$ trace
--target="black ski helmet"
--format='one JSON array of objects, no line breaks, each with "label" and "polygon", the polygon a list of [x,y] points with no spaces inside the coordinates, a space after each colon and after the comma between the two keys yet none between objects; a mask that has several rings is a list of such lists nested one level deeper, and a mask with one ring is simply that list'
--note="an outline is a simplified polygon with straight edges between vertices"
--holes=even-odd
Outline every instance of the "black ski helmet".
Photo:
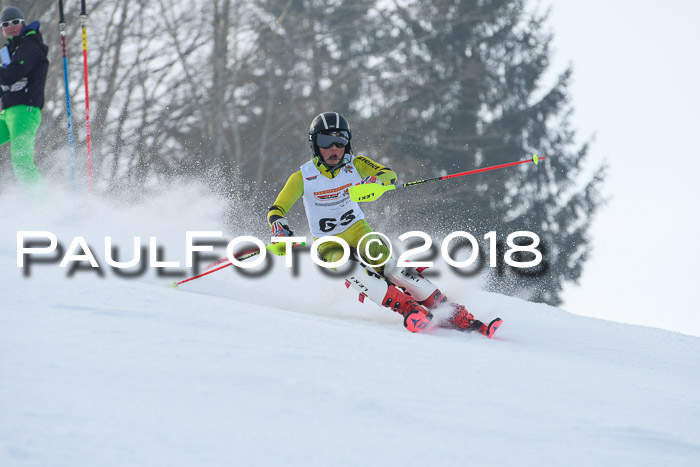
[{"label": "black ski helmet", "polygon": [[3,9],[0,13],[0,22],[9,21],[15,19],[21,19],[24,23],[25,17],[22,11],[16,7],[10,6]]},{"label": "black ski helmet", "polygon": [[348,143],[345,147],[345,154],[351,153],[351,147],[350,142],[352,135],[349,123],[342,115],[337,112],[325,112],[316,116],[311,123],[308,135],[310,147],[314,158],[318,158],[321,162],[323,160],[320,154],[319,148],[316,142],[316,135],[320,133],[331,133],[341,131],[347,132],[348,139]]}]

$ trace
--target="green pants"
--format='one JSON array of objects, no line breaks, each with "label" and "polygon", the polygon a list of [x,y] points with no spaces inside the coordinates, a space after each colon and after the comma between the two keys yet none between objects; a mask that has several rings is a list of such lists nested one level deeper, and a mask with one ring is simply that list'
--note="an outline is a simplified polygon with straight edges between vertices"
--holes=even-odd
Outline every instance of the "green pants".
[{"label": "green pants", "polygon": [[42,177],[34,162],[34,147],[36,134],[41,122],[41,110],[37,107],[18,105],[2,110],[0,114],[0,146],[10,141],[12,165],[14,173],[20,184],[29,189],[37,188],[42,185]]},{"label": "green pants", "polygon": [[[373,232],[367,221],[363,219],[355,223],[349,228],[343,232],[334,236],[339,237],[346,241],[352,248],[358,248],[358,243],[363,236]],[[384,263],[389,257],[389,249],[384,243],[380,236],[376,235],[369,235],[363,242],[362,248],[366,245],[365,241],[373,239],[379,240],[379,242],[373,242],[369,244],[369,256],[376,259],[365,258],[367,263],[373,266],[377,264]],[[343,254],[343,250],[340,244],[333,242],[328,242],[320,245],[318,249],[319,255],[327,262],[335,262],[340,260]],[[379,272],[383,272],[383,266],[375,267]],[[363,258],[365,252],[362,250]]]}]

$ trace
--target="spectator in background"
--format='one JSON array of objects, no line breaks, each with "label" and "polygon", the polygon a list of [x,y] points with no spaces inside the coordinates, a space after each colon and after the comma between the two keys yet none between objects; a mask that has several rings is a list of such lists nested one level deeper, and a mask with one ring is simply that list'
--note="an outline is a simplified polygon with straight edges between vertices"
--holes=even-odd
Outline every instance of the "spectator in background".
[{"label": "spectator in background", "polygon": [[34,162],[34,152],[35,138],[41,122],[41,110],[44,104],[44,90],[49,62],[47,58],[48,48],[44,43],[39,30],[40,25],[37,20],[25,25],[25,16],[20,9],[10,6],[0,11],[0,24],[6,42],[0,69],[0,90],[3,108],[0,114],[0,146],[10,142],[13,171],[19,183],[29,190],[41,188],[43,184],[41,175]]}]

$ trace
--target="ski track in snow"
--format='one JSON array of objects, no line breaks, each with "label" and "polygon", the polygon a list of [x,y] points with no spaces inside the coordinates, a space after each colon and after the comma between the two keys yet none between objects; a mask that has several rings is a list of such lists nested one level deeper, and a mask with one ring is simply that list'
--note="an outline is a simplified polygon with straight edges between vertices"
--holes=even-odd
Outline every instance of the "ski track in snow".
[{"label": "ski track in snow", "polygon": [[[104,255],[99,245],[108,234],[129,252],[133,235],[157,235],[169,254],[167,260],[183,260],[185,230],[224,230],[220,223],[221,205],[190,186],[129,207],[97,199],[89,217],[83,215],[70,196],[58,197],[37,208],[5,194],[0,196],[0,214],[3,219],[0,242],[0,466],[250,465],[650,465],[700,466],[700,339],[666,331],[576,316],[551,307],[478,290],[478,286],[450,276],[435,280],[441,287],[485,321],[499,315],[505,321],[494,339],[436,328],[418,336],[405,331],[399,315],[369,303],[360,304],[340,279],[322,275],[302,252],[297,276],[283,266],[283,258],[274,258],[270,273],[252,279],[230,268],[173,289],[151,271],[140,279],[121,279],[105,268],[105,278],[83,269],[70,278],[57,264],[35,265],[27,279],[16,266],[16,230],[52,230],[66,246],[74,235],[85,235],[99,261]],[[191,199],[186,209],[172,199]]]}]

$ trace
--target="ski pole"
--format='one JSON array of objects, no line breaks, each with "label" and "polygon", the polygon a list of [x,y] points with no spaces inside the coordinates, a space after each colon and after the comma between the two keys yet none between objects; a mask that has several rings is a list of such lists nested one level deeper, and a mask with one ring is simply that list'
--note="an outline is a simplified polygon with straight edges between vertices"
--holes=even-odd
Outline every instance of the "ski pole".
[{"label": "ski pole", "polygon": [[[228,261],[227,263],[220,266],[214,269],[212,269],[198,275],[177,282],[173,282],[169,285],[173,288],[176,288],[180,285],[185,283],[205,276],[230,266],[234,263]],[[244,260],[260,254],[261,250],[260,251],[258,248],[245,251],[233,256],[237,261],[242,261]]]},{"label": "ski pole", "polygon": [[86,121],[86,133],[87,155],[88,187],[90,198],[93,194],[92,153],[90,116],[89,93],[88,78],[87,33],[87,29],[86,25],[87,21],[86,0],[81,0],[81,13],[80,13],[82,32],[83,60],[84,81],[85,93]]},{"label": "ski pole", "polygon": [[[223,258],[212,263],[207,266],[207,271],[198,275],[177,282],[173,282],[169,285],[173,288],[176,288],[180,285],[193,280],[200,278],[231,266],[233,263],[226,258]],[[245,260],[255,256],[261,253],[261,250],[254,248],[234,255],[234,258],[239,261]],[[265,249],[278,255],[280,254],[279,247],[276,245],[284,245],[283,243],[267,244]],[[227,263],[212,269],[208,269],[224,262]],[[296,244],[296,243],[292,246],[304,246],[306,243]]]},{"label": "ski pole", "polygon": [[535,153],[532,158],[524,160],[497,165],[444,176],[404,183],[397,186],[393,185],[384,186],[377,183],[371,183],[353,186],[349,188],[349,193],[352,201],[361,202],[369,202],[378,199],[383,193],[400,188],[405,188],[434,181],[439,181],[489,171],[526,163],[533,162],[536,166],[542,160],[546,159],[546,157],[538,157]]},{"label": "ski pole", "polygon": [[76,186],[75,167],[75,153],[71,109],[68,72],[68,66],[66,50],[66,25],[64,17],[64,13],[63,0],[59,0],[59,29],[62,45],[63,65],[64,73],[65,91],[67,118],[67,125],[69,140],[70,152],[71,174],[72,189],[75,192],[77,188]]}]

